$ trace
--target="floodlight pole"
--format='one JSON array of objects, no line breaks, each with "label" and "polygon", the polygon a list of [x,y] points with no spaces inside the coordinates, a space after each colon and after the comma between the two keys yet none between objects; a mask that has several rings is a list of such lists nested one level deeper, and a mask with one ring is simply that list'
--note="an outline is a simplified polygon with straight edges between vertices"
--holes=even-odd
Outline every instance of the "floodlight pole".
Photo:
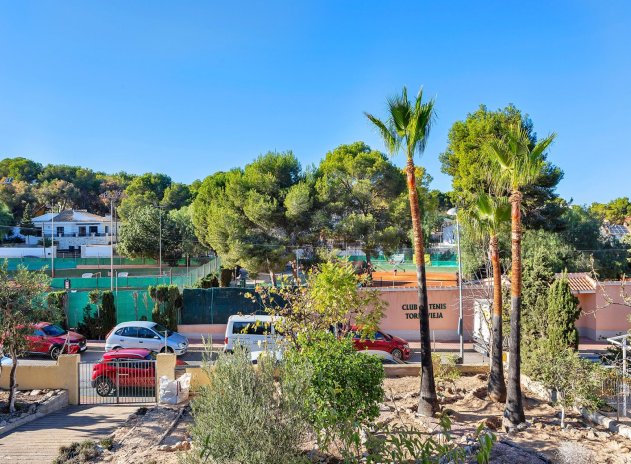
[{"label": "floodlight pole", "polygon": [[101,194],[101,198],[105,200],[109,200],[110,206],[110,291],[114,291],[114,263],[113,240],[114,222],[113,218],[114,210],[114,202],[120,198],[123,192],[117,190],[115,191],[109,191]]},{"label": "floodlight pole", "polygon": [[457,243],[458,265],[458,279],[459,301],[459,312],[458,329],[459,341],[460,363],[464,362],[463,319],[463,308],[462,285],[462,262],[461,257],[460,234],[460,229],[458,217],[458,208],[453,207],[446,213],[456,218],[456,233]]},{"label": "floodlight pole", "polygon": [[51,278],[54,278],[54,225],[54,205],[55,204],[51,203]]}]

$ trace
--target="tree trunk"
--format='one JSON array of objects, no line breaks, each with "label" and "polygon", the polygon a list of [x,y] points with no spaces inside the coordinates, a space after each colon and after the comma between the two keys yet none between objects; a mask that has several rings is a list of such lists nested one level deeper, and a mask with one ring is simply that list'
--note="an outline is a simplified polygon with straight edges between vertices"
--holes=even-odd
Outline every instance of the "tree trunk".
[{"label": "tree trunk", "polygon": [[17,387],[16,379],[17,361],[18,363],[17,354],[13,349],[10,354],[11,354],[12,364],[10,372],[9,390],[8,407],[9,413],[14,413],[16,409],[15,406],[15,399]]},{"label": "tree trunk", "polygon": [[521,299],[521,215],[520,211],[521,201],[521,192],[514,190],[511,195],[511,245],[512,259],[511,282],[510,349],[506,406],[504,412],[504,423],[509,429],[525,422],[520,383],[520,359]]},{"label": "tree trunk", "polygon": [[298,273],[298,265],[296,260],[292,261],[291,260],[291,265],[293,278],[295,283],[295,285],[300,285]]},{"label": "tree trunk", "polygon": [[488,393],[491,399],[496,402],[506,402],[506,387],[504,377],[502,355],[503,346],[502,323],[502,288],[498,238],[497,233],[491,236],[489,245],[493,275],[493,302],[492,325],[491,366],[488,387]]},{"label": "tree trunk", "polygon": [[274,271],[270,269],[269,271],[270,281],[272,286],[275,287],[276,287],[276,276]]},{"label": "tree trunk", "polygon": [[418,291],[418,311],[421,347],[421,380],[418,413],[424,416],[433,416],[439,409],[434,380],[430,339],[428,304],[425,268],[423,232],[421,222],[421,216],[416,185],[414,164],[412,158],[408,157],[406,172],[414,239],[414,254],[416,263]]}]

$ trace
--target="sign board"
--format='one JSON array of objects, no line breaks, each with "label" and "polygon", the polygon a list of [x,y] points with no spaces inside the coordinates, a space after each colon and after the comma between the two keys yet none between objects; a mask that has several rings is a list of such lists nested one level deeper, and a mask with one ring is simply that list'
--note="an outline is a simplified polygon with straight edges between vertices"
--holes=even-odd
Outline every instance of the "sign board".
[{"label": "sign board", "polygon": [[[429,303],[428,306],[429,314],[429,318],[435,318],[440,319],[445,317],[442,311],[447,309],[447,303]],[[418,319],[418,304],[403,304],[400,308],[404,311],[410,311],[409,313],[405,312],[406,319]]]}]

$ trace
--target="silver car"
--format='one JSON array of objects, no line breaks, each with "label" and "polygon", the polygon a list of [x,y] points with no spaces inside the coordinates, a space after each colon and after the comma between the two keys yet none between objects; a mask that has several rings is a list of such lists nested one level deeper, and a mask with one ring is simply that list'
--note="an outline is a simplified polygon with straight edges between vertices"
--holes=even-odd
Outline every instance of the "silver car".
[{"label": "silver car", "polygon": [[189,343],[186,337],[163,326],[157,323],[149,321],[132,321],[118,324],[106,337],[105,351],[109,351],[121,348],[144,348],[156,352],[163,352],[174,353],[178,355],[186,354]]}]

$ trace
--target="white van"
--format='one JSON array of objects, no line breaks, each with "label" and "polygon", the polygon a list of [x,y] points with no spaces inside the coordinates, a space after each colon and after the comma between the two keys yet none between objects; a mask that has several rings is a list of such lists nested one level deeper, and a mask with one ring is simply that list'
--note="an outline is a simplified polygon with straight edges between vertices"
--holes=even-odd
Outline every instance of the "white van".
[{"label": "white van", "polygon": [[224,352],[232,352],[235,346],[240,345],[251,351],[258,351],[266,349],[274,349],[275,345],[275,341],[279,334],[273,324],[275,318],[269,315],[234,315],[229,317],[226,329],[224,343]]}]

